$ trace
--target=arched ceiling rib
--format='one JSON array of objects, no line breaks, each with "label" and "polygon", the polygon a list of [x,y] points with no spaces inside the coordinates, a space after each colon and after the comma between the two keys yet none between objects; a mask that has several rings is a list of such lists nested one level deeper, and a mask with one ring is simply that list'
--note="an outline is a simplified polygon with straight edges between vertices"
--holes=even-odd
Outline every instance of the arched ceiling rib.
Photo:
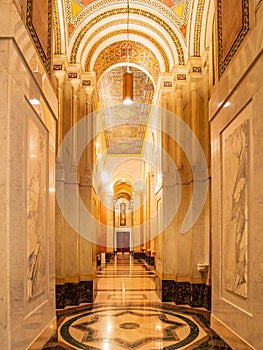
[{"label": "arched ceiling rib", "polygon": [[53,14],[54,34],[54,38],[53,36],[54,44],[54,53],[57,54],[65,54],[66,52],[66,46],[65,37],[67,30],[67,25],[65,22],[66,20],[64,16],[63,1],[59,0],[54,0],[53,7]]},{"label": "arched ceiling rib", "polygon": [[[140,8],[144,7],[146,10],[162,14],[165,20],[171,21],[171,23],[175,23],[177,27],[182,29],[182,34],[185,31],[183,27],[188,24],[189,11],[189,7],[192,0],[177,0],[173,1],[169,0],[168,1],[162,0],[130,0],[130,5],[135,7]],[[89,1],[81,0],[64,0],[65,5],[66,9],[66,15],[68,23],[74,28],[74,30],[78,27],[85,18],[92,16],[92,14],[96,12],[98,14],[100,10],[105,10],[106,8],[113,7],[117,9],[123,6],[127,8],[127,1],[119,0],[112,1],[108,0]],[[73,15],[72,7],[74,2],[80,9]]]},{"label": "arched ceiling rib", "polygon": [[[129,0],[129,42],[132,46],[132,50],[137,50],[141,54],[128,60],[135,77],[135,100],[138,102],[142,101],[151,104],[157,80],[161,72],[171,72],[175,65],[186,65],[189,57],[200,57],[206,46],[206,35],[207,21],[211,0]],[[101,106],[106,106],[121,102],[122,78],[125,67],[125,51],[123,57],[119,57],[116,53],[127,39],[127,0],[54,0],[54,32],[55,54],[65,54],[69,63],[80,65],[83,70],[96,73]],[[144,125],[140,120],[133,126],[130,119],[124,123],[122,132],[116,130],[112,126],[112,120],[108,120],[106,116],[103,120],[105,129],[104,134],[109,154],[140,154],[145,133]],[[140,118],[145,118],[145,111],[139,111]],[[113,140],[119,140],[115,144]]]},{"label": "arched ceiling rib", "polygon": [[[150,22],[152,26],[157,26],[158,31],[169,37],[170,41],[173,46],[173,50],[177,51],[178,62],[172,62],[175,64],[179,64],[183,65],[185,62],[185,44],[181,35],[177,35],[179,34],[178,28],[176,26],[166,23],[163,18],[145,10],[137,8],[130,8],[130,17],[140,18],[142,22],[142,32],[144,32],[144,24],[149,23]],[[93,33],[94,26],[101,22],[103,19],[107,19],[108,24],[102,32],[105,32],[105,36],[109,35],[108,34],[108,29],[112,17],[114,21],[117,15],[120,20],[127,15],[127,10],[124,6],[124,8],[112,9],[104,12],[88,21],[80,30],[76,30],[75,34],[71,37],[71,45],[69,45],[70,57],[70,63],[77,63],[78,52],[80,47],[83,43],[87,42],[87,38],[86,34],[90,32]],[[144,37],[142,35],[141,40],[143,44]],[[123,25],[123,29],[125,30],[127,26]]]},{"label": "arched ceiling rib", "polygon": [[132,191],[132,187],[129,181],[125,180],[120,180],[115,183],[113,187],[114,193],[114,197],[119,198],[125,198],[129,200],[131,200],[131,199],[133,195]]},{"label": "arched ceiling rib", "polygon": [[[163,57],[159,54],[155,55],[150,49],[148,49],[150,41],[148,39],[143,46],[138,42],[132,40],[134,36],[130,36],[131,39],[129,43],[134,53],[130,54],[129,63],[141,67],[149,73],[156,82],[158,78],[160,71],[164,71],[169,68],[169,62],[164,51],[163,54],[167,61],[163,62],[162,59]],[[89,64],[90,62],[87,58],[86,63],[85,70],[90,71],[95,71],[97,74],[98,79],[101,74],[111,66],[120,63],[127,63],[127,58],[121,54],[118,54],[122,47],[128,41],[124,40],[120,41],[112,40],[110,44],[106,41],[105,49],[101,50],[98,46],[98,55],[93,55],[94,61]]]},{"label": "arched ceiling rib", "polygon": [[[207,15],[211,6],[211,0],[144,0],[140,1],[136,0],[130,0],[130,13],[133,24],[133,30],[144,33],[147,29],[149,34],[156,40],[162,43],[163,47],[166,52],[171,52],[178,51],[178,57],[173,57],[174,63],[184,64],[187,60],[189,56],[199,57],[205,47]],[[78,52],[81,45],[86,48],[87,39],[95,35],[97,30],[105,31],[105,36],[112,26],[116,25],[115,20],[122,22],[124,27],[127,16],[127,1],[119,0],[112,1],[106,0],[54,0],[54,30],[55,54],[65,53],[69,55],[72,63],[80,63],[79,58],[81,58],[83,51]],[[86,49],[84,54],[88,55]],[[170,42],[168,38],[173,39]],[[88,33],[88,37],[84,36]]]},{"label": "arched ceiling rib", "polygon": [[[147,43],[147,47],[158,57],[160,57],[159,62],[162,71],[169,71],[171,70],[176,59],[176,52],[172,50],[171,45],[172,45],[164,35],[157,31],[156,27],[145,23],[144,30],[142,32],[142,22],[136,20],[131,22],[129,34],[132,41],[135,36],[137,38],[133,40],[139,41],[139,39],[143,38],[143,44]],[[111,44],[118,41],[127,39],[127,31],[122,22],[117,20],[110,23],[110,28],[107,24],[108,29],[108,33],[105,37],[101,32],[100,28],[85,40],[83,40],[83,49],[81,46],[77,57],[77,61],[84,65],[86,71],[93,71],[94,63],[100,54],[99,46],[107,41]],[[162,43],[160,43],[160,38],[162,38]],[[98,54],[95,54],[96,50]]]},{"label": "arched ceiling rib", "polygon": [[[153,78],[153,77],[149,72],[149,71],[142,67],[137,64],[131,63],[129,63],[129,69],[131,69],[132,71],[133,68],[140,71],[146,75],[150,80],[152,82],[153,90],[154,92],[156,88],[156,83]],[[124,67],[126,71],[127,69],[127,62],[122,62],[124,63],[119,63],[111,66],[106,69],[100,76],[97,82],[98,86],[99,86],[102,79],[104,79],[104,76],[108,74],[110,72],[118,68]],[[152,101],[152,99],[147,99],[147,103],[151,103]],[[118,102],[119,103],[121,103],[121,97]]]}]

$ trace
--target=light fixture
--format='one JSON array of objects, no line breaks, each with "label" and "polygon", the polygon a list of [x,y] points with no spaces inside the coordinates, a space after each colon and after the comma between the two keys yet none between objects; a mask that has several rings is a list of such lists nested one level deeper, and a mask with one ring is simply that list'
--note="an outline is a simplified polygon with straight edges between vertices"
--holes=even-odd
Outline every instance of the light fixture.
[{"label": "light fixture", "polygon": [[30,98],[32,99],[29,99],[29,102],[32,103],[30,104],[35,106],[40,105],[40,103],[39,99],[34,98]]},{"label": "light fixture", "polygon": [[127,105],[128,105],[133,103],[133,73],[129,71],[128,71],[123,74],[123,103]]},{"label": "light fixture", "polygon": [[133,74],[134,73],[130,72],[129,65],[130,52],[129,37],[129,16],[130,12],[129,5],[129,0],[127,2],[127,39],[128,43],[127,48],[127,70],[123,75],[123,103],[127,105],[132,103],[133,101]]},{"label": "light fixture", "polygon": [[30,82],[29,101],[31,105],[35,106],[39,106],[40,104],[40,91],[42,84],[42,74],[36,70],[34,70],[34,75],[35,79],[31,78]]}]

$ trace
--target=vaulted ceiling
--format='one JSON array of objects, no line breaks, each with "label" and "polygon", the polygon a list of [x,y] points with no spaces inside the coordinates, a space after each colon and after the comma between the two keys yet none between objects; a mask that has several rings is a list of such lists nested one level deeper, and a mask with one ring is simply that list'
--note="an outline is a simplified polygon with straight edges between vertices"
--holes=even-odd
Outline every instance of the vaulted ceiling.
[{"label": "vaulted ceiling", "polygon": [[[96,75],[100,104],[100,108],[106,109],[121,102],[122,80],[123,73],[126,69],[129,51],[129,64],[134,74],[134,101],[151,104],[160,74],[172,72],[175,67],[185,66],[189,57],[199,57],[204,49],[209,10],[212,0],[130,0],[126,1],[120,0],[111,1],[107,0],[54,0],[54,26],[55,31],[54,40],[54,55],[66,55],[70,64],[80,66],[83,72],[92,72]],[[140,154],[144,137],[146,116],[139,112],[135,119],[126,113],[122,125],[117,127],[115,123],[116,115],[103,115],[105,142],[110,154]],[[127,36],[127,27],[129,17],[129,36]]]},{"label": "vaulted ceiling", "polygon": [[[153,0],[129,0],[129,7],[130,18],[129,23],[130,39],[134,42],[135,50],[139,47],[146,52],[149,62],[145,62],[143,55],[134,55],[132,63],[143,67],[154,76],[158,68],[163,72],[170,72],[175,64],[184,65],[189,56],[199,56],[203,48],[207,19],[207,14],[212,1],[208,0],[165,0],[161,1]],[[113,1],[105,0],[55,0],[54,22],[55,26],[55,54],[66,54],[71,63],[80,63],[85,71],[97,71],[98,77],[108,68],[113,65],[121,62],[121,55],[115,54],[127,37],[127,1],[117,0]]]}]

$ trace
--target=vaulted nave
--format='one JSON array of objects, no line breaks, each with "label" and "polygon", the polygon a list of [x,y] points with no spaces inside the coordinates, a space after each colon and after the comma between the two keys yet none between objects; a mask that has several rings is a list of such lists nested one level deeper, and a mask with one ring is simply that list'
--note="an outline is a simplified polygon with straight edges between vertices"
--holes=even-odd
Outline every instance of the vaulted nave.
[{"label": "vaulted nave", "polygon": [[262,238],[263,176],[263,0],[0,0],[0,7],[0,193],[1,197],[0,208],[0,350],[84,349],[105,350],[138,349],[214,349],[263,350],[263,242]]}]

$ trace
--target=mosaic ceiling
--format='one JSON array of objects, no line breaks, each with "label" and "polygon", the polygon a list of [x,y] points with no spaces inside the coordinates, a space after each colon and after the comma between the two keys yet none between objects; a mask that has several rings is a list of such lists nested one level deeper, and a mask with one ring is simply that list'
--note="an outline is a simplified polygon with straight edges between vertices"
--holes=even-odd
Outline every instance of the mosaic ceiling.
[{"label": "mosaic ceiling", "polygon": [[[121,0],[54,0],[54,29],[55,55],[66,55],[70,64],[76,64],[81,66],[83,71],[96,73],[100,104],[101,109],[107,109],[121,102],[122,86],[122,76],[125,69],[125,62],[129,59],[134,75],[134,99],[138,102],[146,102],[151,104],[156,84],[160,73],[171,72],[175,65],[185,65],[189,56],[199,57],[205,45],[202,40],[205,36],[207,17],[211,0],[129,0],[129,41],[127,33],[128,2]],[[135,121],[126,117],[121,126],[113,127],[112,120],[107,117],[103,118],[106,145],[109,153],[114,154],[122,153],[128,154],[141,152],[145,131],[144,121],[149,117],[138,112]]]},{"label": "mosaic ceiling", "polygon": [[[161,1],[153,0],[130,0],[130,21],[131,27],[130,31],[141,38],[141,44],[149,35],[149,40],[153,42],[161,42],[164,50],[168,47],[173,57],[172,64],[184,64],[189,52],[193,56],[198,56],[200,53],[200,44],[201,32],[205,31],[206,23],[206,14],[211,1],[207,0],[165,0]],[[119,41],[118,37],[123,36],[122,32],[126,30],[127,18],[127,1],[117,0],[113,1],[105,0],[98,0],[94,1],[84,0],[55,0],[54,18],[55,32],[55,54],[65,53],[70,57],[70,61],[74,63],[85,59],[92,49],[95,43],[87,48],[87,43],[95,39],[96,44],[101,38],[105,43],[105,40],[114,37],[113,43]],[[172,52],[176,50],[176,55]]]},{"label": "mosaic ceiling", "polygon": [[149,106],[152,100],[154,92],[154,86],[149,76],[140,70],[132,67],[130,69],[134,76],[134,101],[137,106],[130,109],[126,107],[121,108],[122,103],[121,99],[122,93],[122,77],[127,68],[124,66],[111,70],[105,74],[99,82],[98,86],[102,119],[104,127],[104,136],[108,154],[141,154],[143,143],[149,112]]},{"label": "mosaic ceiling", "polygon": [[[142,44],[137,42],[125,41],[119,41],[121,42],[114,43],[110,45],[104,50],[100,54],[97,58],[94,65],[94,70],[97,74],[98,79],[104,71],[110,66],[120,63],[126,63],[129,59],[129,63],[144,68],[155,81],[157,81],[160,72],[160,68],[159,63],[155,55],[147,48]],[[147,102],[151,102],[148,99]]]}]

